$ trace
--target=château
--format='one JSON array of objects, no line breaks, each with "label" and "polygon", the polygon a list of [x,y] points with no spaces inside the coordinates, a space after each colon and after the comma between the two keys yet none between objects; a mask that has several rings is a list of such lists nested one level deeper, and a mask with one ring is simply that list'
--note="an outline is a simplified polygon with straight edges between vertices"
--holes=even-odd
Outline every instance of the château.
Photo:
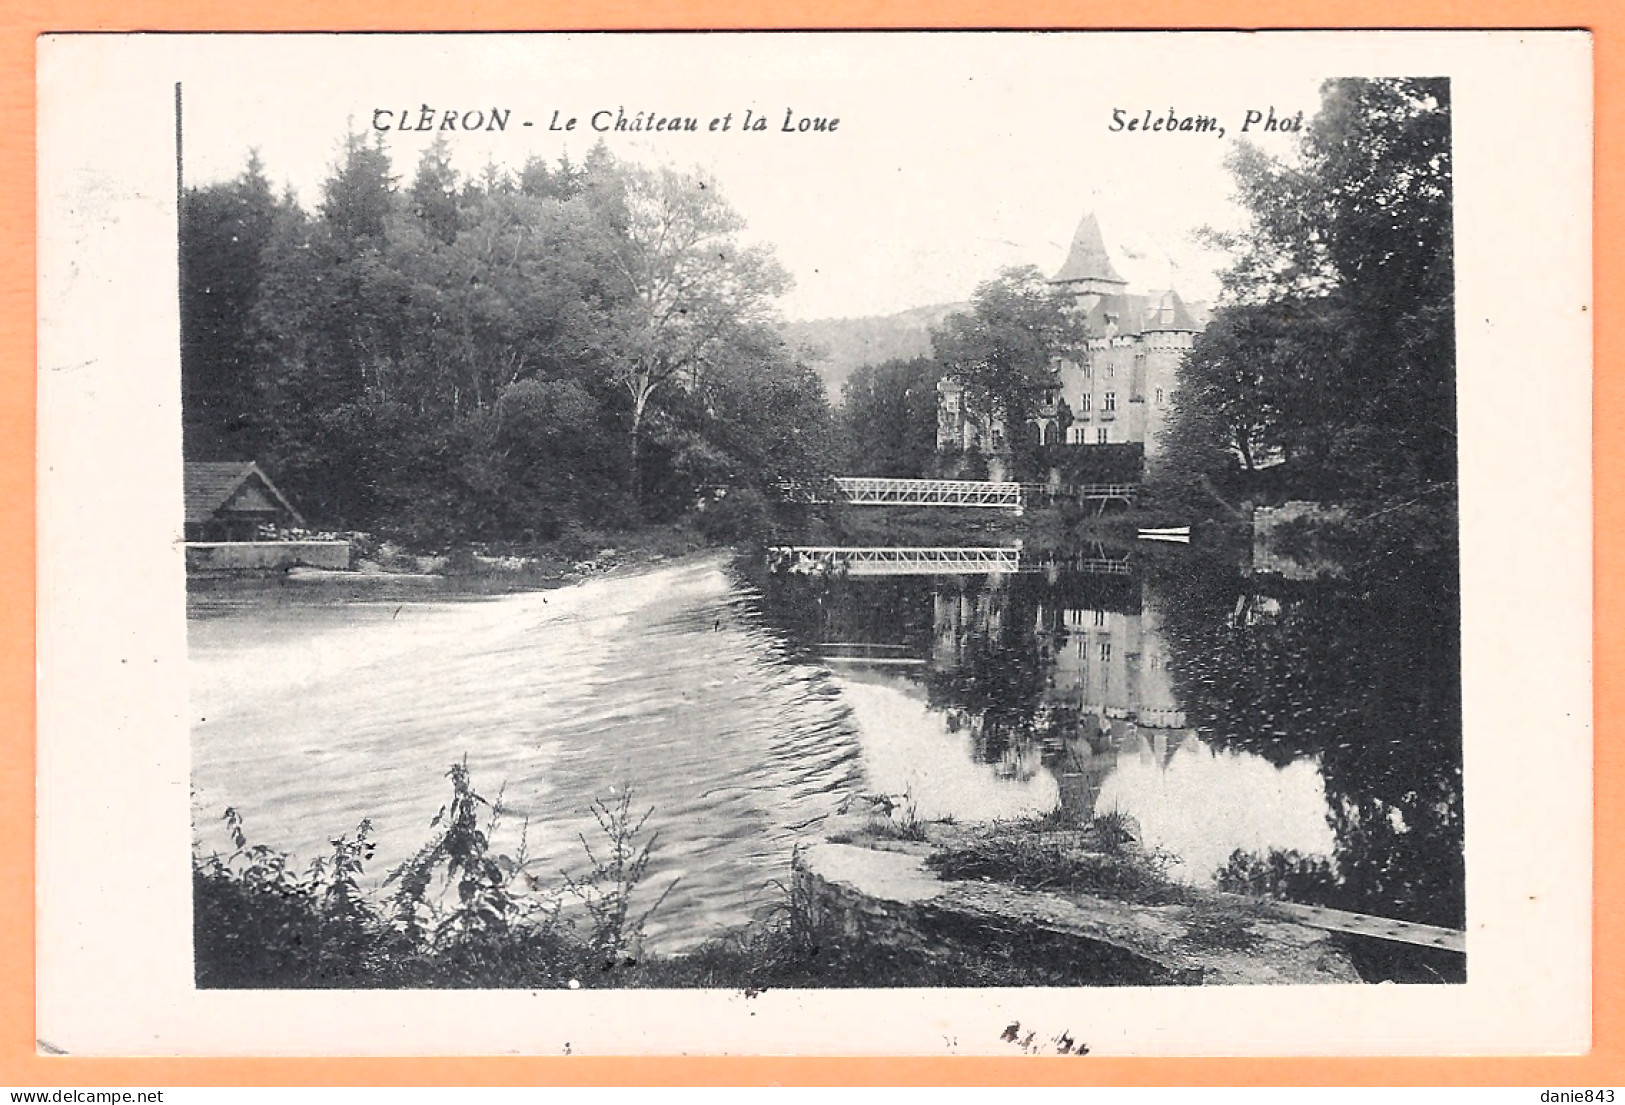
[{"label": "ch\u00e2teau", "polygon": [[[1132,294],[1110,260],[1096,216],[1090,213],[1081,220],[1064,263],[1049,282],[1070,292],[1088,327],[1087,347],[1055,362],[1052,379],[1023,430],[1040,444],[1085,447],[1120,444],[1143,444],[1148,459],[1155,454],[1158,435],[1169,410],[1179,365],[1208,318],[1203,304],[1187,304],[1173,288]],[[979,451],[988,458],[990,477],[999,478],[1009,470],[1010,431],[1001,412],[976,409],[959,380],[948,376],[939,383],[937,447],[939,451]]]}]

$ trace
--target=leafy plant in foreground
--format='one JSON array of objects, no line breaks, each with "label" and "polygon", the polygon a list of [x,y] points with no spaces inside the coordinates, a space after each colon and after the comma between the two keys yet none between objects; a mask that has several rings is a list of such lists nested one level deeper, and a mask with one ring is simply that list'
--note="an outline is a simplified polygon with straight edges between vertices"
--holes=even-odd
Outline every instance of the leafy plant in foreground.
[{"label": "leafy plant in foreground", "polygon": [[674,879],[650,906],[639,913],[633,914],[632,895],[646,874],[658,833],[651,833],[638,844],[653,808],[636,817],[631,813],[632,793],[625,787],[614,801],[594,800],[591,811],[609,847],[600,857],[584,835],[578,835],[593,870],[579,879],[565,875],[566,888],[582,902],[593,922],[591,946],[606,966],[623,962],[635,962],[644,934],[644,925],[678,884]]}]

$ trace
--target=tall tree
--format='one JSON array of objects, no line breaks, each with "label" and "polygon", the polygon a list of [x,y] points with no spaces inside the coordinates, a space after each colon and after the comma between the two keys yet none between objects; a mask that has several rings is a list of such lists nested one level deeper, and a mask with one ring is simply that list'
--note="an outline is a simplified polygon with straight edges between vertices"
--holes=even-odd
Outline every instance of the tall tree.
[{"label": "tall tree", "polygon": [[381,245],[392,210],[396,180],[391,174],[391,165],[380,134],[372,143],[361,133],[346,134],[338,161],[322,188],[321,215],[336,240],[354,247]]},{"label": "tall tree", "polygon": [[1087,327],[1070,293],[1049,283],[1035,266],[1008,268],[975,289],[970,309],[950,315],[932,334],[934,354],[946,371],[964,383],[968,402],[1003,416],[1019,471],[1030,467],[1037,443],[1028,441],[1025,426],[1038,405],[1043,391],[1055,384],[1055,359],[1079,349],[1087,337]]},{"label": "tall tree", "polygon": [[[1246,144],[1238,145],[1229,164],[1251,224],[1243,234],[1213,237],[1236,257],[1224,278],[1226,300],[1190,359],[1192,391],[1240,404],[1263,398],[1276,413],[1257,427],[1269,440],[1251,442],[1308,458],[1320,471],[1315,482],[1331,494],[1383,494],[1455,477],[1454,295],[1450,88],[1445,79],[1342,79],[1323,85],[1321,110],[1309,124],[1294,160],[1277,160]],[[1201,429],[1176,417],[1169,432],[1176,436]],[[1230,384],[1212,391],[1221,376]]]},{"label": "tall tree", "polygon": [[448,244],[455,240],[459,224],[458,177],[450,162],[451,154],[450,147],[443,135],[438,135],[421,157],[409,193],[412,213],[433,237]]},{"label": "tall tree", "polygon": [[843,472],[856,475],[913,478],[926,476],[935,457],[938,392],[937,386],[944,369],[934,359],[922,357],[911,360],[895,360],[856,369],[843,386],[839,417]]},{"label": "tall tree", "polygon": [[588,157],[588,187],[603,222],[613,293],[605,353],[614,379],[623,388],[630,403],[629,455],[635,491],[641,488],[640,447],[651,400],[675,384],[697,387],[710,364],[746,326],[764,320],[775,297],[789,288],[789,277],[765,248],[741,246],[737,237],[745,222],[721,196],[715,181],[702,175],[623,164],[597,149]]},{"label": "tall tree", "polygon": [[186,399],[186,450],[188,457],[232,459],[254,456],[262,442],[263,428],[258,379],[261,367],[251,314],[267,275],[266,256],[272,237],[277,208],[257,152],[252,152],[243,173],[228,183],[187,190],[181,213],[181,306],[183,387]]}]

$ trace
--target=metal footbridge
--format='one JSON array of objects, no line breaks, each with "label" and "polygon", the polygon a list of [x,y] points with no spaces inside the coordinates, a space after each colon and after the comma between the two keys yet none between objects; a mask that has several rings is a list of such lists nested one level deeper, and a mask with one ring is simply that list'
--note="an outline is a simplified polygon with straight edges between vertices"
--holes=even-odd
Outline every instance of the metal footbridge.
[{"label": "metal footbridge", "polygon": [[1138,489],[1134,484],[1059,485],[1005,481],[910,479],[875,477],[834,477],[814,501],[838,502],[852,505],[972,508],[1022,510],[1025,506],[1068,501],[1105,503],[1111,501],[1131,503]]}]

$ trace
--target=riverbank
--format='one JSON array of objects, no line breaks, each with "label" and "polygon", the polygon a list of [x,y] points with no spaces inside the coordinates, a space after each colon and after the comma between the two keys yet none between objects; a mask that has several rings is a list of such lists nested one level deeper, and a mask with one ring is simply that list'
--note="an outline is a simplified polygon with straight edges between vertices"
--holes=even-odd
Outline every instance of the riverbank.
[{"label": "riverbank", "polygon": [[235,810],[225,815],[235,848],[193,857],[195,982],[201,989],[272,988],[766,988],[1068,986],[1154,981],[1085,945],[1037,956],[1027,941],[1001,946],[964,939],[929,945],[875,939],[829,918],[827,900],[797,856],[780,899],[765,904],[749,923],[682,954],[647,955],[643,949],[646,928],[666,897],[644,884],[655,836],[644,831],[647,818],[626,794],[594,803],[597,837],[581,841],[594,863],[581,875],[548,881],[520,854],[498,852],[496,828],[503,801],[479,795],[465,767],[452,765],[452,796],[436,822],[442,827],[377,889],[364,882],[377,843],[370,821],[331,842],[331,855],[309,865],[274,848],[250,840]]},{"label": "riverbank", "polygon": [[449,550],[415,551],[390,542],[377,542],[364,535],[347,535],[356,548],[350,570],[299,567],[269,571],[189,571],[187,578],[188,599],[199,601],[257,598],[269,601],[293,596],[331,602],[474,598],[553,589],[604,576],[627,575],[727,551],[688,529],[674,524],[612,534],[578,533],[544,545],[518,546],[468,545]]},{"label": "riverbank", "polygon": [[464,766],[452,765],[452,793],[437,833],[375,891],[362,882],[376,843],[365,820],[354,835],[334,838],[330,857],[306,867],[277,850],[250,842],[235,811],[226,814],[235,850],[193,857],[196,984],[201,988],[832,988],[1352,983],[1360,977],[1335,939],[1256,902],[1173,884],[1134,842],[1127,822],[1108,816],[1074,829],[1006,824],[972,827],[897,820],[883,802],[858,797],[795,852],[782,898],[763,907],[750,923],[683,954],[646,955],[643,930],[665,899],[642,884],[656,842],[628,794],[594,803],[599,839],[581,843],[596,860],[585,874],[550,885],[494,843],[502,804],[478,794]]}]

